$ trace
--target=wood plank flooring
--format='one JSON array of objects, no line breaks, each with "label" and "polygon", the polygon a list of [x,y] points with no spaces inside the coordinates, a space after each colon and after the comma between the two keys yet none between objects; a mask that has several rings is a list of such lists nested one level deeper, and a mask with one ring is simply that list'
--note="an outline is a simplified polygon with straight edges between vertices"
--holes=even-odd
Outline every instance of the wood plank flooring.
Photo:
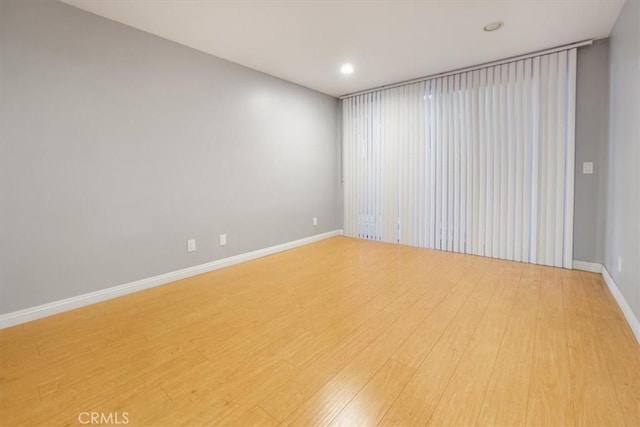
[{"label": "wood plank flooring", "polygon": [[126,412],[129,426],[215,425],[249,426],[304,425],[369,426],[382,425],[489,426],[640,425],[640,348],[600,275],[437,251],[337,237],[250,262],[0,331],[0,424],[4,426],[81,425],[91,411],[121,417]]}]

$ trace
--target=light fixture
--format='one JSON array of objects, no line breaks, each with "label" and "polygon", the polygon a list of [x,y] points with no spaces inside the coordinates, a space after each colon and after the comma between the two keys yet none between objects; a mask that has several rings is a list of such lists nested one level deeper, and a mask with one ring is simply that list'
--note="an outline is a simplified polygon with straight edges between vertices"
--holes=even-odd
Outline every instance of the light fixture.
[{"label": "light fixture", "polygon": [[492,32],[497,30],[501,28],[504,24],[503,22],[493,22],[484,26],[484,31],[488,32]]},{"label": "light fixture", "polygon": [[352,64],[348,63],[346,63],[341,66],[341,73],[346,75],[351,74],[354,72],[354,68]]}]

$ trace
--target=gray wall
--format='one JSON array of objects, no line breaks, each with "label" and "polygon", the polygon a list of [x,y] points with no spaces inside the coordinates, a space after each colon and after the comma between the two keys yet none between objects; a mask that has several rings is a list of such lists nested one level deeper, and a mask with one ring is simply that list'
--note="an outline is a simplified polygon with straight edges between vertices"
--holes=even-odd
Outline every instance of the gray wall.
[{"label": "gray wall", "polygon": [[[608,157],[608,180],[605,255],[604,263],[637,317],[640,318],[640,82],[640,13],[639,0],[626,0],[610,38],[610,110],[609,119],[610,133]],[[618,257],[622,257],[622,271],[618,271]]]},{"label": "gray wall", "polygon": [[[0,12],[1,86],[1,176],[0,313],[5,313],[340,228],[338,101],[333,98],[214,57],[54,1],[23,1],[3,1]],[[186,253],[186,239],[197,238],[197,252]],[[218,234],[228,233],[229,246],[218,247]],[[319,217],[319,227],[312,227],[313,216]]]},{"label": "gray wall", "polygon": [[[584,261],[602,264],[604,260],[604,245],[607,179],[608,120],[609,100],[609,39],[596,40],[592,45],[579,48],[577,58],[576,121],[575,184],[574,235],[574,260]],[[594,174],[582,174],[582,162],[594,162]]]}]

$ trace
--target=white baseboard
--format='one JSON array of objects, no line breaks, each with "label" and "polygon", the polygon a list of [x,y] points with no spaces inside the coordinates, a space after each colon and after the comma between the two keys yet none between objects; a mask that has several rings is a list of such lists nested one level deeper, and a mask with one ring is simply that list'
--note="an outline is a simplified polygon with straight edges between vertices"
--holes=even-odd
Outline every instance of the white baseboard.
[{"label": "white baseboard", "polygon": [[598,273],[602,273],[603,265],[599,263],[587,262],[583,261],[573,260],[573,269],[577,269],[578,270]]},{"label": "white baseboard", "polygon": [[603,265],[602,274],[607,285],[621,309],[637,340],[640,344],[640,322],[634,313],[612,277]]},{"label": "white baseboard", "polygon": [[45,304],[0,315],[0,329],[2,329],[85,306],[165,284],[189,277],[205,273],[283,251],[343,234],[341,229],[324,233],[270,247],[221,259],[171,272],[100,290]]}]

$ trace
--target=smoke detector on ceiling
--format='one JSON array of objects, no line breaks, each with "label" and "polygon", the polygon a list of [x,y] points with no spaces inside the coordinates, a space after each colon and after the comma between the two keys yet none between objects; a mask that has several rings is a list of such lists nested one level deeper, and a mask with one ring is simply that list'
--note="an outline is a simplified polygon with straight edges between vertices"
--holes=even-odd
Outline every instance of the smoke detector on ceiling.
[{"label": "smoke detector on ceiling", "polygon": [[484,31],[488,32],[492,32],[497,30],[503,27],[504,23],[502,22],[493,22],[484,26]]}]

